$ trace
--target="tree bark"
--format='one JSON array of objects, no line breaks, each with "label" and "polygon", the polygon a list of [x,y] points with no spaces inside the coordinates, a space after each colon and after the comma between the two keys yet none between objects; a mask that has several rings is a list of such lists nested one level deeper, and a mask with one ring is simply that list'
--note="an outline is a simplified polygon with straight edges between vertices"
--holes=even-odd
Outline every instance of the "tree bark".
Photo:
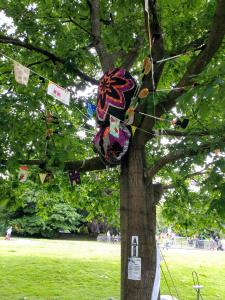
[{"label": "tree bark", "polygon": [[[148,183],[149,182],[145,175],[145,158],[144,147],[140,148],[131,145],[127,158],[121,163],[121,210],[120,208],[121,218],[121,300],[150,300],[155,276],[156,262],[156,244],[155,239],[156,217],[156,208],[153,193],[153,185]],[[128,279],[128,260],[131,256],[131,244],[132,236],[138,236],[138,257],[141,258],[141,280],[134,280]]]}]

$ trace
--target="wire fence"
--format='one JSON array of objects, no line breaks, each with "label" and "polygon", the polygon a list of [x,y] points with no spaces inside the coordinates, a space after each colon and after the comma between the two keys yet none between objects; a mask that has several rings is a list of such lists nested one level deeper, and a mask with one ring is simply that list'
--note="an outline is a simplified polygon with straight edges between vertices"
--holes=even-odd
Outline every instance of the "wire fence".
[{"label": "wire fence", "polygon": [[[216,241],[212,239],[204,239],[194,238],[178,237],[177,236],[173,238],[157,238],[157,240],[159,247],[163,250],[174,249],[205,250],[218,250],[225,251],[225,240],[222,240]],[[97,236],[97,241],[102,242],[120,243],[120,239],[121,239],[120,235],[107,235],[106,233],[102,233]]]},{"label": "wire fence", "polygon": [[[205,250],[223,250],[224,247],[222,246],[222,249],[219,248],[221,248],[215,240],[204,239],[195,238],[175,237],[176,238],[168,239],[161,239],[158,241],[160,248],[165,249],[173,248],[176,249],[182,249]],[[225,240],[221,241],[222,245],[225,245]]]}]

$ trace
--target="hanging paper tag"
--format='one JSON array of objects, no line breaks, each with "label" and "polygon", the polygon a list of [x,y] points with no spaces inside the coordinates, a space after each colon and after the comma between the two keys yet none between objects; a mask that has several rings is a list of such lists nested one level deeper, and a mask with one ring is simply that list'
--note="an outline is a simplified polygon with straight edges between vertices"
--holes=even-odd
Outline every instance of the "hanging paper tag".
[{"label": "hanging paper tag", "polygon": [[42,184],[43,184],[46,178],[47,174],[48,173],[39,173],[39,176]]},{"label": "hanging paper tag", "polygon": [[129,125],[133,124],[134,120],[134,109],[132,108],[128,108],[127,112],[126,113],[126,118],[125,122],[128,126]]},{"label": "hanging paper tag", "polygon": [[134,135],[137,128],[137,127],[131,125],[132,134]]},{"label": "hanging paper tag", "polygon": [[91,103],[87,102],[86,107],[88,116],[91,118],[92,118],[94,113],[96,110],[96,105],[95,105]]},{"label": "hanging paper tag", "polygon": [[117,118],[111,115],[110,116],[110,134],[117,138],[119,137],[119,130],[120,120]]},{"label": "hanging paper tag", "polygon": [[16,62],[14,62],[14,68],[15,80],[19,83],[27,86],[29,80],[30,70],[30,69]]},{"label": "hanging paper tag", "polygon": [[28,176],[28,167],[26,166],[21,166],[19,170],[18,178],[20,182],[25,182],[27,180]]},{"label": "hanging paper tag", "polygon": [[138,97],[142,99],[148,96],[149,92],[148,88],[144,88],[139,92]]},{"label": "hanging paper tag", "polygon": [[148,75],[150,72],[152,68],[152,62],[150,58],[148,57],[146,57],[145,56],[143,69],[144,75]]},{"label": "hanging paper tag", "polygon": [[63,103],[64,104],[69,105],[70,99],[70,92],[52,82],[49,82],[47,92],[47,94],[52,96],[56,99]]}]

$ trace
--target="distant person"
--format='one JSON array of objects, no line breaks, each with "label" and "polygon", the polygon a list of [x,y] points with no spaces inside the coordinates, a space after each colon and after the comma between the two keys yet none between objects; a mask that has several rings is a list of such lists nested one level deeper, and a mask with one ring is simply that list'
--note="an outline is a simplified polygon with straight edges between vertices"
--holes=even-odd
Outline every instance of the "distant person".
[{"label": "distant person", "polygon": [[119,242],[119,235],[117,233],[114,239],[116,241],[114,242]]},{"label": "distant person", "polygon": [[215,247],[218,251],[219,243],[219,236],[215,236],[214,239],[215,245]]},{"label": "distant person", "polygon": [[106,236],[107,234],[107,242],[110,242],[111,240],[111,235],[109,230],[108,229]]},{"label": "distant person", "polygon": [[11,226],[7,229],[6,233],[5,240],[10,240],[11,238],[12,230],[12,226]]},{"label": "distant person", "polygon": [[215,250],[216,246],[217,245],[215,240],[211,237],[210,240],[210,250]]},{"label": "distant person", "polygon": [[170,246],[171,248],[171,243],[170,238],[168,232],[164,238],[163,247],[164,250],[166,248],[167,251]]},{"label": "distant person", "polygon": [[173,233],[172,231],[171,236],[172,245],[176,245],[176,236],[174,232]]},{"label": "distant person", "polygon": [[220,251],[218,250],[223,251],[224,251],[221,239],[219,238],[218,237],[217,247],[217,251]]}]

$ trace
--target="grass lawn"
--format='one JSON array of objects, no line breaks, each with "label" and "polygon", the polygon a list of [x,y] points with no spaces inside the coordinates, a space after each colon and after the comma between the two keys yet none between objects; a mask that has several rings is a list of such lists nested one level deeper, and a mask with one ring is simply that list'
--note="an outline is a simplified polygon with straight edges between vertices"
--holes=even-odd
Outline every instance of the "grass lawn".
[{"label": "grass lawn", "polygon": [[[120,269],[120,245],[95,242],[33,239],[20,239],[14,238],[10,241],[6,241],[0,238],[0,300],[33,300],[37,299],[48,300],[60,299],[69,300],[107,300],[111,297],[117,300],[119,299]],[[225,252],[194,251],[174,250],[169,249],[168,251],[163,251],[167,264],[171,272],[180,296],[180,300],[192,300],[197,298],[192,288],[192,278],[191,274],[194,269],[199,275],[200,284],[205,285],[202,293],[204,300],[225,300]],[[176,295],[167,271],[165,266],[165,262],[162,261],[161,265],[164,272],[173,295]],[[164,278],[162,275],[161,288],[162,294],[169,294]]]}]

